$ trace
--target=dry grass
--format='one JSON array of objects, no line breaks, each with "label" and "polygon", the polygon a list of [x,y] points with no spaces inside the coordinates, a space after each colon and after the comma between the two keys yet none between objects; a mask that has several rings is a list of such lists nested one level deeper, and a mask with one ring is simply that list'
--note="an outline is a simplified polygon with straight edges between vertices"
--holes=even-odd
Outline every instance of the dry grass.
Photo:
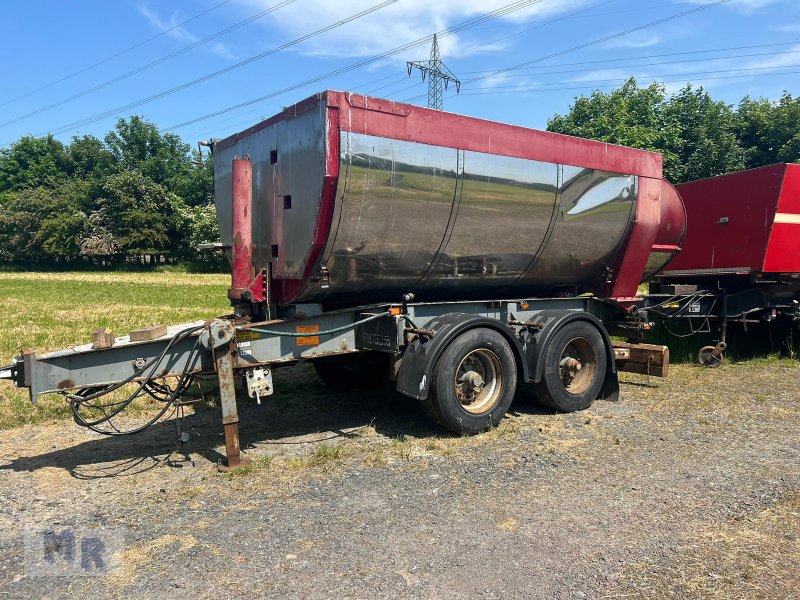
[{"label": "dry grass", "polygon": [[[5,326],[0,332],[0,364],[8,364],[23,346],[41,353],[89,342],[93,331],[100,327],[109,327],[118,335],[123,335],[133,329],[154,324],[172,324],[225,314],[229,308],[226,296],[227,276],[161,272],[157,273],[0,273],[0,298],[4,311]],[[28,401],[27,392],[3,382],[0,386],[0,429],[69,417],[69,406],[58,396],[45,397],[33,408]]]},{"label": "dry grass", "polygon": [[679,549],[680,562],[667,564],[644,563],[630,566],[622,581],[623,586],[636,591],[636,596],[650,598],[674,597],[713,598],[794,598],[800,588],[800,494],[795,493],[782,498],[752,515],[739,517],[723,523],[698,523],[691,528],[694,532]]}]

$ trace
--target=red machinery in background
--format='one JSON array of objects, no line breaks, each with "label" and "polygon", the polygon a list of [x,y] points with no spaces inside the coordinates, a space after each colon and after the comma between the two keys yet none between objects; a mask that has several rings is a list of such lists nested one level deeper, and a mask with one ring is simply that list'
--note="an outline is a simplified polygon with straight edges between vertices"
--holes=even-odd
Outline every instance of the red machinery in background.
[{"label": "red machinery in background", "polygon": [[668,327],[671,320],[678,319],[689,325],[688,333],[712,331],[712,324],[720,328],[718,345],[702,347],[698,356],[699,361],[710,366],[720,365],[726,345],[728,324],[735,321],[744,326],[771,323],[783,324],[783,331],[792,331],[790,325],[800,319],[800,164],[778,164],[677,185],[687,213],[687,232],[681,253],[660,274],[659,281],[651,286],[649,311]]}]

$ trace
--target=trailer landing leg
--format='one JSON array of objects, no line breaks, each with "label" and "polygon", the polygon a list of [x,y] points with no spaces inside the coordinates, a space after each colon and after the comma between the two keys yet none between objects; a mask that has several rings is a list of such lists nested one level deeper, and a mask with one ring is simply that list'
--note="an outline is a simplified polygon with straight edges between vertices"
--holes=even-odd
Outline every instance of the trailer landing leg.
[{"label": "trailer landing leg", "polygon": [[251,463],[250,459],[241,457],[238,427],[239,421],[236,400],[235,386],[230,345],[228,345],[221,353],[217,354],[216,365],[218,374],[223,426],[225,435],[226,457],[226,464],[218,463],[218,470],[223,472]]}]

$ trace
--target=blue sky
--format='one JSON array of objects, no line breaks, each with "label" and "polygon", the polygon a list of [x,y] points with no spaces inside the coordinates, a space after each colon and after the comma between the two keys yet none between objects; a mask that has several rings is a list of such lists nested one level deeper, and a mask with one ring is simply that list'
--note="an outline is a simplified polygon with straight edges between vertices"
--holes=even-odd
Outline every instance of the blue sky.
[{"label": "blue sky", "polygon": [[[404,61],[426,59],[431,45],[426,41],[376,61],[371,58],[499,9],[500,15],[440,37],[443,61],[464,83],[459,96],[452,90],[445,95],[445,110],[539,128],[554,114],[566,111],[576,95],[611,89],[633,74],[643,83],[663,80],[672,92],[688,82],[704,86],[716,98],[735,104],[745,95],[778,99],[784,90],[800,95],[800,3],[796,0],[731,0],[717,5],[711,0],[398,0],[346,23],[335,25],[388,0],[158,0],[71,1],[41,0],[37,2],[5,2],[0,19],[0,31],[6,48],[0,84],[0,144],[5,145],[22,135],[52,132],[65,141],[75,134],[105,135],[119,117],[137,113],[191,142],[210,137],[224,137],[324,88],[352,90],[425,105],[427,86],[416,74],[408,78]],[[366,61],[334,77],[327,74]],[[670,17],[698,8],[704,9],[675,19]],[[266,55],[238,67],[240,62],[262,54]],[[239,104],[246,106],[213,115]]]}]

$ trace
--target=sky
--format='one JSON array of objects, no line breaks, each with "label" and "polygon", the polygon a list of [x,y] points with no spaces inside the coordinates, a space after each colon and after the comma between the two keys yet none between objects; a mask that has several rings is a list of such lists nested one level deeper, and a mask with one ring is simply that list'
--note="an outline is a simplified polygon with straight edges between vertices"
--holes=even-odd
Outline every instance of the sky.
[{"label": "sky", "polygon": [[6,1],[0,13],[0,30],[5,48],[0,77],[0,146],[6,146],[22,136],[52,133],[65,143],[74,135],[104,136],[120,117],[138,114],[194,145],[199,139],[225,138],[323,89],[349,90],[421,105],[427,104],[427,85],[416,71],[409,77],[405,61],[429,59],[431,35],[438,32],[442,61],[462,83],[459,94],[452,86],[444,95],[444,110],[536,128],[545,128],[549,117],[567,112],[576,96],[614,89],[632,75],[643,85],[659,80],[671,94],[688,83],[706,88],[713,97],[735,105],[745,96],[778,99],[785,92],[800,95],[800,2],[792,0],[344,0],[91,0],[18,2]]}]

